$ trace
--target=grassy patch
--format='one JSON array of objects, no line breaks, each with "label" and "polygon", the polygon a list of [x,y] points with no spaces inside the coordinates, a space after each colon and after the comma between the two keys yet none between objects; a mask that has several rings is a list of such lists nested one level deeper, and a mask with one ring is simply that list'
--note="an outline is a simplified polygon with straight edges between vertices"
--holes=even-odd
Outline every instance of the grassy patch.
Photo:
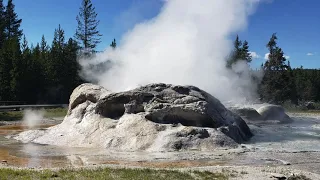
[{"label": "grassy patch", "polygon": [[306,103],[300,103],[300,105],[296,105],[291,103],[292,102],[286,102],[281,105],[286,109],[286,111],[293,113],[320,113],[320,102],[313,102],[312,104],[314,108],[315,109],[308,109],[304,104]]},{"label": "grassy patch", "polygon": [[[17,121],[22,120],[23,116],[23,111],[7,111],[5,112],[0,112],[0,121]],[[67,113],[67,108],[56,108],[52,109],[44,109],[44,117],[47,118],[60,117],[64,117]]]},{"label": "grassy patch", "polygon": [[63,117],[67,114],[67,110],[69,109],[66,108],[57,108],[53,109],[47,109],[45,110],[45,114],[44,116],[48,118],[53,117]]},{"label": "grassy patch", "polygon": [[221,180],[225,180],[229,179],[227,175],[220,173],[213,173],[209,171],[194,171],[193,174],[195,174],[197,177],[197,179],[212,180],[210,179]]},{"label": "grassy patch", "polygon": [[183,172],[171,170],[162,170],[140,169],[113,169],[109,168],[87,169],[82,169],[76,170],[64,169],[56,171],[48,170],[36,171],[38,170],[29,170],[9,169],[3,168],[5,169],[0,169],[0,179],[11,179],[9,180],[18,179],[22,179],[26,180],[31,179],[53,179],[57,180],[62,179],[73,179],[82,180],[89,179],[102,180],[116,179],[143,180],[155,180],[153,179],[162,180],[174,180],[178,179],[187,180],[200,179],[207,180],[205,179],[216,180],[225,180],[229,178],[223,174],[217,173],[212,173],[207,171],[201,172],[197,171],[191,172]]},{"label": "grassy patch", "polygon": [[286,111],[290,113],[294,113],[309,114],[320,114],[320,110],[288,110]]},{"label": "grassy patch", "polygon": [[0,112],[0,121],[18,121],[22,119],[23,117],[23,112],[19,111],[9,111],[5,112]]}]

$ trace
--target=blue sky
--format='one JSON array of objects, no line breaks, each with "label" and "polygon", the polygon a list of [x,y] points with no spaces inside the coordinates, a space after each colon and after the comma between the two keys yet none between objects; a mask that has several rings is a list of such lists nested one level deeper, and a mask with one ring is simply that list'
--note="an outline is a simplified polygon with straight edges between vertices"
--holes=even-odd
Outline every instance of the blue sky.
[{"label": "blue sky", "polygon": [[[252,66],[257,67],[264,61],[264,57],[267,52],[266,44],[273,32],[277,33],[279,39],[278,44],[290,58],[289,59],[293,67],[298,67],[302,65],[306,68],[320,68],[320,46],[318,42],[320,39],[320,13],[319,9],[320,5],[320,0],[275,0],[271,3],[266,3],[260,4],[256,11],[249,19],[249,25],[243,32],[239,32],[240,39],[249,41],[250,50],[259,55],[259,58],[253,60]],[[51,43],[54,30],[60,23],[66,34],[66,38],[72,37],[75,31],[77,24],[75,19],[82,1],[80,0],[13,0],[18,16],[23,19],[22,28],[29,42],[34,44],[40,41],[43,33],[49,43]],[[157,15],[164,0],[92,0],[98,14],[98,18],[100,21],[99,29],[103,35],[101,42],[97,49],[102,50],[110,44],[113,38],[120,39],[121,35],[131,28],[138,22],[151,18]]]},{"label": "blue sky", "polygon": [[320,38],[320,13],[319,9],[320,5],[320,1],[316,0],[275,0],[271,3],[261,4],[258,8],[254,15],[251,16],[249,20],[249,25],[245,32],[240,33],[240,38],[247,39],[252,51],[256,52],[262,57],[255,60],[253,64],[261,64],[264,60],[264,56],[267,51],[265,46],[273,32],[277,33],[278,37],[278,44],[290,58],[291,66],[298,67],[302,65],[306,68],[320,68],[320,46],[319,42]]},{"label": "blue sky", "polygon": [[[22,28],[29,42],[35,43],[40,41],[43,33],[47,41],[51,43],[53,36],[54,30],[60,23],[65,32],[67,38],[73,37],[77,26],[76,15],[77,17],[82,0],[13,0],[18,16],[23,19]],[[148,19],[157,15],[162,5],[161,0],[116,0],[112,1],[108,0],[92,0],[98,14],[98,19],[100,22],[98,28],[103,36],[101,40],[103,41],[98,45],[98,50],[102,50],[112,42],[113,38],[119,39],[124,32],[135,24],[145,19]]]}]

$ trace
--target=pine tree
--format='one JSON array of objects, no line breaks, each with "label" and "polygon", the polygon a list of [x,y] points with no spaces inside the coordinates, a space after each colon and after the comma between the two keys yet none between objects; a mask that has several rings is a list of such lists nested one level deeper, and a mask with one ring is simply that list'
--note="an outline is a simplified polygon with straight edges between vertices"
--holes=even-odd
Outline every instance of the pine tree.
[{"label": "pine tree", "polygon": [[56,85],[60,83],[60,78],[59,74],[60,68],[62,65],[63,56],[64,40],[64,32],[59,23],[59,25],[58,29],[55,29],[54,36],[52,44],[50,59],[49,66],[49,73],[51,77],[52,85]]},{"label": "pine tree", "polygon": [[242,47],[240,51],[241,51],[240,59],[243,60],[244,60],[248,63],[249,63],[253,60],[252,59],[251,55],[249,51],[249,46],[247,41],[244,41]]},{"label": "pine tree", "polygon": [[239,38],[238,34],[234,42],[234,46],[232,51],[227,61],[227,67],[230,68],[231,68],[233,64],[237,63],[239,60],[246,61],[246,63],[250,63],[252,60],[252,58],[249,52],[249,46],[247,41],[242,42]]},{"label": "pine tree", "polygon": [[[7,5],[3,14],[4,19],[5,20],[1,22],[4,23],[4,37],[2,40],[3,44],[2,47],[2,52],[1,73],[1,78],[1,88],[3,93],[11,93],[8,95],[4,95],[6,99],[15,100],[19,100],[21,97],[21,91],[22,91],[21,87],[23,74],[22,75],[23,69],[23,63],[21,59],[20,40],[22,35],[22,31],[20,27],[22,20],[18,18],[17,14],[15,12],[15,6],[12,2],[12,0],[8,0]],[[3,10],[3,7],[0,9]]]},{"label": "pine tree", "polygon": [[5,9],[3,4],[3,0],[0,0],[0,49],[1,49],[4,43],[5,38],[6,40],[5,35]]},{"label": "pine tree", "polygon": [[99,20],[97,20],[97,13],[95,12],[95,8],[91,2],[91,0],[83,0],[82,3],[79,14],[76,18],[78,25],[75,35],[75,39],[77,39],[86,52],[92,52],[96,48],[97,44],[101,42],[100,40],[100,36],[102,36],[97,29],[97,28],[99,24]]},{"label": "pine tree", "polygon": [[49,48],[46,40],[43,34],[41,40],[40,50],[42,53],[45,52],[47,52]]},{"label": "pine tree", "polygon": [[11,93],[10,82],[11,80],[10,71],[12,68],[12,64],[9,58],[8,57],[10,56],[10,52],[8,52],[9,48],[9,44],[7,42],[2,48],[0,51],[0,92],[1,100],[3,101],[7,100],[11,100]]},{"label": "pine tree", "polygon": [[21,26],[22,19],[19,19],[18,16],[15,11],[15,6],[12,1],[13,0],[8,0],[7,7],[6,5],[5,18],[5,30],[6,36],[8,39],[15,38],[19,40],[21,40],[20,39],[22,35],[22,31],[20,28],[20,24]]},{"label": "pine tree", "polygon": [[110,45],[113,49],[115,49],[117,45],[115,38]]},{"label": "pine tree", "polygon": [[65,42],[65,38],[64,34],[65,34],[64,30],[62,29],[60,24],[59,23],[58,29],[55,30],[53,42],[52,48],[56,48],[56,50],[60,50],[58,51],[62,52]]},{"label": "pine tree", "polygon": [[13,98],[10,100],[20,100],[21,96],[21,91],[23,90],[21,86],[23,74],[23,62],[21,58],[21,52],[19,42],[18,42],[15,37],[14,39],[10,39],[6,41],[4,49],[5,55],[4,57],[10,65],[9,66],[10,78],[7,79],[10,80],[10,90],[11,94],[9,97]]},{"label": "pine tree", "polygon": [[291,68],[290,63],[286,64],[286,58],[284,57],[284,53],[281,48],[277,46],[277,41],[276,43],[277,38],[276,34],[273,34],[270,39],[270,40],[266,46],[269,51],[269,58],[265,63],[263,68],[264,72],[264,76],[262,82],[260,86],[260,94],[262,99],[269,102],[279,104],[283,104],[286,100],[290,100],[295,103],[297,98],[295,90],[294,80]]},{"label": "pine tree", "polygon": [[49,54],[49,51],[50,47],[49,47],[45,38],[43,34],[42,36],[40,46],[40,52],[39,63],[41,64],[42,68],[45,71],[43,72],[47,72],[47,65],[49,57],[48,58]]},{"label": "pine tree", "polygon": [[50,93],[48,98],[51,102],[52,103],[57,103],[62,101],[63,93],[62,95],[63,89],[62,82],[65,77],[64,72],[63,70],[65,65],[64,62],[65,59],[64,54],[65,42],[64,31],[61,27],[60,24],[58,28],[59,29],[55,29],[54,36],[51,48],[50,57],[47,64],[48,68],[48,77],[47,77],[50,82],[48,84],[48,90]]},{"label": "pine tree", "polygon": [[242,44],[242,41],[240,40],[238,35],[237,35],[235,40],[234,42],[234,46],[229,58],[228,57],[227,66],[229,68],[233,67],[232,66],[232,64],[236,63],[236,62],[240,57],[240,52]]},{"label": "pine tree", "polygon": [[28,42],[25,35],[24,34],[21,46],[22,53],[21,57],[22,61],[22,67],[23,71],[21,72],[20,72],[22,76],[21,79],[21,89],[23,89],[23,91],[21,91],[21,95],[19,100],[27,102],[30,102],[30,99],[34,98],[34,96],[32,96],[33,90],[32,88],[35,81],[31,78],[32,74],[33,73],[34,73],[33,65],[32,63],[31,50],[28,45]]},{"label": "pine tree", "polygon": [[64,50],[64,58],[65,56],[64,68],[62,74],[64,74],[63,82],[62,83],[64,88],[63,97],[63,101],[64,103],[68,103],[69,96],[70,96],[72,92],[77,86],[81,84],[81,79],[79,76],[80,66],[77,60],[77,53],[79,49],[79,47],[76,41],[71,38],[70,38],[67,43]]},{"label": "pine tree", "polygon": [[[50,83],[50,70],[49,66],[50,64],[49,60],[50,52],[50,47],[49,47],[45,38],[43,34],[42,36],[40,46],[40,56],[38,60],[39,66],[40,71],[41,69],[42,79],[42,84],[44,87],[48,87]],[[40,96],[44,96],[45,93],[44,92],[43,93],[44,89],[42,89],[42,92]]]},{"label": "pine tree", "polygon": [[25,35],[23,37],[23,41],[21,47],[23,55],[25,52],[30,50],[28,46],[28,42]]},{"label": "pine tree", "polygon": [[41,100],[44,93],[45,87],[45,75],[41,58],[41,48],[39,43],[37,43],[35,47],[31,49],[31,56],[28,67],[27,66],[28,71],[29,83],[29,90],[28,95],[29,93],[28,99],[26,99],[27,102],[32,103],[42,102]]}]

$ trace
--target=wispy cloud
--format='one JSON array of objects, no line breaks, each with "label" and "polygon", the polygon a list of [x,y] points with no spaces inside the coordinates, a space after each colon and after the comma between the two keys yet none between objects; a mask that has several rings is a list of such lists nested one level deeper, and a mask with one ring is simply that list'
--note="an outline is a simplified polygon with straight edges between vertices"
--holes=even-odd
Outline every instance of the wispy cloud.
[{"label": "wispy cloud", "polygon": [[260,58],[260,55],[255,52],[249,52],[252,58],[252,59],[256,59]]},{"label": "wispy cloud", "polygon": [[286,55],[282,56],[285,57],[287,60],[290,59],[290,56]]},{"label": "wispy cloud", "polygon": [[310,53],[310,52],[305,55],[309,56],[313,56],[314,54],[315,53]]},{"label": "wispy cloud", "polygon": [[[265,60],[269,60],[269,54],[271,53],[266,53],[264,57]],[[289,58],[290,60],[290,56],[286,55],[282,56],[288,60]]]}]

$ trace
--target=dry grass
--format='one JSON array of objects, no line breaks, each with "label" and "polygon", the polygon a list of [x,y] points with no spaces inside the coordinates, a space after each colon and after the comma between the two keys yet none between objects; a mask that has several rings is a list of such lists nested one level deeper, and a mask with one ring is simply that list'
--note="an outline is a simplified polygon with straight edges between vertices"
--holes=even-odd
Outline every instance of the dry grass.
[{"label": "dry grass", "polygon": [[70,169],[64,169],[55,171],[51,170],[33,170],[11,169],[4,168],[0,170],[0,179],[6,180],[25,179],[23,180],[34,179],[53,179],[57,180],[62,179],[71,179],[84,180],[88,179],[103,180],[119,179],[120,180],[124,179],[133,180],[155,180],[153,179],[162,180],[179,180],[177,179],[186,180],[202,179],[204,180],[208,179],[213,180],[225,180],[229,178],[225,175],[220,173],[214,173],[207,171],[202,172],[198,171],[183,172],[175,170],[162,170],[140,169],[115,169],[109,168],[87,169],[80,169],[76,170]]},{"label": "dry grass", "polygon": [[[5,112],[0,112],[0,121],[18,121],[22,120],[23,116],[23,111],[7,111]],[[67,113],[67,109],[65,108],[55,108],[53,109],[45,109],[44,117],[47,118],[60,117],[64,117]]]}]

